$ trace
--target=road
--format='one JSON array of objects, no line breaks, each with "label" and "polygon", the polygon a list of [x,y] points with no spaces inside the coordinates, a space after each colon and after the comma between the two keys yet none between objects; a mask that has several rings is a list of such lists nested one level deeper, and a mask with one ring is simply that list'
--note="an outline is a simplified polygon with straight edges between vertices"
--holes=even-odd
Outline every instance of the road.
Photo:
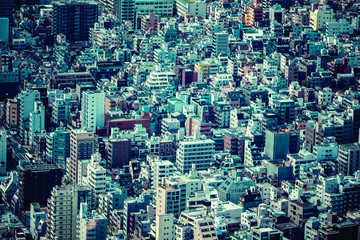
[{"label": "road", "polygon": [[12,148],[13,152],[13,157],[17,160],[23,160],[27,159],[25,154],[28,152],[24,147],[20,144],[8,133],[9,135],[8,139],[9,141],[8,143],[11,148]]}]

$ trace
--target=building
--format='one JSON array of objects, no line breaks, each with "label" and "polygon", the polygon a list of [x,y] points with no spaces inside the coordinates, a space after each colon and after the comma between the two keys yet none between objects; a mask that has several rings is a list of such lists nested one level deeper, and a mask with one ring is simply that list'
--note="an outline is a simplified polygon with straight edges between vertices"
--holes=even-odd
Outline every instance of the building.
[{"label": "building", "polygon": [[33,147],[34,143],[35,134],[40,132],[45,129],[45,108],[42,102],[40,101],[36,101],[32,104],[34,104],[34,109],[35,110],[30,113],[29,122],[29,133],[28,131],[29,136],[26,136],[26,141],[28,138],[28,142],[24,141]]},{"label": "building", "polygon": [[38,229],[42,229],[42,225],[47,225],[45,224],[44,224],[46,220],[46,212],[41,207],[38,203],[31,203],[30,206],[30,232],[33,239],[38,239],[39,235]]},{"label": "building", "polygon": [[76,0],[78,1],[66,2],[58,1],[54,1],[53,6],[53,27],[52,31],[54,36],[61,33],[65,34],[67,39],[72,42],[81,41],[89,41],[89,30],[98,20],[98,3],[94,1],[88,1]]},{"label": "building", "polygon": [[151,30],[151,32],[159,30],[158,29],[158,24],[160,20],[160,17],[155,15],[154,13],[150,13],[148,16],[144,15],[141,18],[141,29],[143,32],[147,32]]},{"label": "building", "polygon": [[207,139],[205,135],[200,135],[200,132],[196,132],[193,136],[186,137],[184,140],[179,142],[179,147],[176,153],[176,165],[179,170],[183,173],[187,173],[191,170],[193,165],[195,166],[196,170],[206,170],[210,167],[214,160],[213,158],[215,143],[212,139]]},{"label": "building", "polygon": [[50,87],[53,89],[63,89],[68,87],[72,88],[76,88],[76,85],[80,83],[91,83],[91,84],[95,83],[95,79],[94,78],[90,73],[91,72],[73,72],[75,71],[63,72],[53,71],[51,76],[50,77]]},{"label": "building", "polygon": [[52,188],[56,186],[61,185],[61,181],[63,176],[63,170],[60,166],[53,164],[31,164],[24,162],[18,166],[19,170],[19,194],[18,192],[19,200],[19,212],[21,221],[25,224],[27,217],[27,211],[30,211],[30,203],[37,202],[41,206],[45,206],[48,198],[49,199]]},{"label": "building", "polygon": [[107,168],[110,169],[117,168],[121,168],[129,164],[131,157],[131,139],[121,137],[121,135],[117,134],[115,128],[111,128],[111,133],[107,146]]},{"label": "building", "polygon": [[92,131],[96,132],[97,129],[102,129],[104,128],[105,118],[105,93],[101,91],[97,90],[90,90],[82,93],[82,106],[81,119],[82,127],[87,129],[91,129]]},{"label": "building", "polygon": [[188,117],[185,122],[186,134],[190,136],[194,135],[197,132],[195,131],[199,131],[201,135],[205,135],[208,138],[210,138],[212,133],[211,130],[211,126],[212,124],[198,117]]},{"label": "building", "polygon": [[161,184],[163,179],[172,176],[175,172],[175,168],[173,163],[167,160],[156,159],[153,164],[153,180],[152,187],[156,190]]},{"label": "building", "polygon": [[0,130],[0,163],[1,167],[0,173],[5,175],[6,174],[7,158],[7,134],[6,130]]},{"label": "building", "polygon": [[339,146],[338,159],[338,172],[343,174],[344,175],[352,175],[358,170],[360,170],[359,161],[360,163],[360,144],[358,143],[353,143],[349,144],[340,144]]},{"label": "building", "polygon": [[263,24],[263,10],[261,6],[260,0],[255,0],[253,6],[250,6],[249,5],[247,14],[245,16],[245,21],[247,25],[254,26],[262,26]]},{"label": "building", "polygon": [[212,43],[212,52],[214,55],[214,57],[218,57],[220,55],[218,54],[223,54],[227,55],[229,50],[229,42],[228,37],[229,39],[229,34],[225,32],[217,32],[213,34]]},{"label": "building", "polygon": [[[161,17],[167,17],[165,18],[171,17],[173,16],[174,8],[174,1],[172,0],[156,0],[152,1],[144,0],[135,0],[135,8],[136,16],[148,15],[152,13]],[[130,6],[129,9],[131,9]]]},{"label": "building", "polygon": [[134,22],[135,20],[135,1],[133,0],[114,0],[114,10],[115,14],[121,22],[124,21],[129,21]]},{"label": "building", "polygon": [[58,127],[55,131],[47,134],[46,141],[46,154],[47,162],[51,163],[55,163],[65,165],[66,161],[66,160],[70,155],[70,132],[64,127]]},{"label": "building", "polygon": [[328,5],[324,5],[310,12],[310,27],[312,27],[314,31],[317,31],[326,27],[326,23],[331,22],[336,22],[335,15],[332,8],[331,9]]},{"label": "building", "polygon": [[175,238],[175,232],[174,219],[174,215],[172,214],[161,214],[157,215],[156,216],[156,240],[164,240],[162,239],[174,240]]},{"label": "building", "polygon": [[7,18],[7,20],[13,22],[13,18],[12,13],[15,8],[16,8],[15,1],[9,0],[2,0],[0,3],[0,18]]},{"label": "building", "polygon": [[67,178],[70,182],[74,183],[78,183],[78,160],[90,159],[94,151],[95,139],[94,132],[83,129],[77,129],[73,128],[75,129],[71,129],[70,136],[70,157],[66,161],[66,172]]},{"label": "building", "polygon": [[182,212],[186,209],[186,203],[188,196],[193,195],[198,191],[200,191],[202,186],[201,184],[201,180],[198,179],[197,172],[194,166],[190,173],[187,175],[170,176],[169,178],[163,178],[161,183],[158,187],[156,191],[156,215],[169,214],[173,214],[175,218],[178,218]]},{"label": "building", "polygon": [[77,239],[91,240],[93,239],[106,240],[107,238],[108,221],[106,217],[101,213],[99,213],[95,211],[90,211],[86,208],[88,208],[87,203],[81,203],[80,208],[80,210],[78,222],[78,228]]},{"label": "building", "polygon": [[273,130],[275,131],[266,130],[265,143],[265,153],[269,158],[273,160],[277,160],[286,159],[287,154],[290,153],[297,153],[299,150],[299,144],[300,146],[299,137],[299,133],[287,128],[283,128],[285,129]]},{"label": "building", "polygon": [[[0,17],[0,42],[9,42],[10,38],[9,39],[10,33],[10,31],[9,18],[6,17]],[[1,16],[1,12],[0,15]]]},{"label": "building", "polygon": [[189,14],[195,17],[200,17],[205,19],[206,17],[206,9],[207,5],[205,1],[201,0],[197,0],[193,1],[189,0],[177,0],[175,1],[176,7],[176,14],[179,16],[184,17],[188,14]]},{"label": "building", "polygon": [[30,113],[34,111],[34,102],[40,100],[40,95],[39,91],[35,90],[26,90],[28,91],[23,91],[18,95],[19,107],[19,134],[22,140],[25,141],[26,139],[26,132],[29,131],[29,125]]},{"label": "building", "polygon": [[182,212],[179,221],[185,225],[189,225],[191,228],[192,234],[192,238],[190,239],[199,240],[205,240],[203,239],[213,240],[218,239],[217,233],[216,233],[214,220],[210,217],[203,214],[202,211],[196,210],[188,210]]},{"label": "building", "polygon": [[282,5],[276,4],[269,8],[269,18],[270,22],[272,22],[276,21],[280,24],[283,24],[284,20],[284,9],[280,6]]},{"label": "building", "polygon": [[303,197],[299,197],[299,199],[289,201],[288,210],[288,215],[287,215],[290,219],[290,221],[297,225],[301,227],[303,227],[308,219],[316,215],[317,208],[304,197],[302,196]]},{"label": "building", "polygon": [[328,22],[326,23],[326,27],[327,35],[330,36],[338,36],[342,34],[347,34],[351,35],[354,34],[354,27],[344,19],[340,19],[340,22]]},{"label": "building", "polygon": [[61,122],[65,124],[69,121],[70,114],[71,110],[70,94],[64,94],[62,98],[56,98],[54,102],[53,103],[52,110],[52,114],[51,121],[57,126],[59,126]]},{"label": "building", "polygon": [[92,195],[95,200],[96,203],[98,199],[100,194],[105,193],[106,189],[106,169],[100,165],[101,157],[100,153],[96,153],[91,156],[91,160],[90,162],[87,166],[87,184],[90,186]]},{"label": "building", "polygon": [[6,103],[6,123],[10,125],[11,126],[17,126],[19,123],[19,102],[16,97],[15,99],[8,99]]},{"label": "building", "polygon": [[55,239],[69,239],[73,240],[77,239],[78,233],[78,225],[77,220],[80,209],[81,203],[85,203],[90,202],[90,188],[88,187],[76,185],[68,185],[66,186],[57,186],[52,189],[47,204],[48,209],[47,214],[47,224],[46,239],[50,240]]}]

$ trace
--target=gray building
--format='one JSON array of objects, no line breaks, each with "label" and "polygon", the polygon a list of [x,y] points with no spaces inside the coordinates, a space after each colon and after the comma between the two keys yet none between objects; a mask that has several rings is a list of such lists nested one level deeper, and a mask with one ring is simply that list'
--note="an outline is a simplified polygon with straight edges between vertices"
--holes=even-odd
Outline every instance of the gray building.
[{"label": "gray building", "polygon": [[297,153],[299,150],[299,133],[287,128],[277,130],[273,131],[266,130],[265,145],[265,154],[272,160],[277,160],[286,159],[287,154],[290,153]]},{"label": "gray building", "polygon": [[98,3],[94,1],[85,1],[79,0],[77,1],[68,2],[64,1],[54,1],[53,6],[53,34],[54,36],[61,33],[65,34],[67,39],[72,42],[79,41],[89,41],[89,30],[98,20]]},{"label": "gray building", "polygon": [[70,155],[70,132],[64,127],[58,127],[55,131],[48,134],[47,133],[46,140],[46,157],[48,162],[52,163],[65,164],[66,160]]},{"label": "gray building", "polygon": [[218,32],[213,34],[212,53],[213,51],[214,57],[216,57],[222,53],[226,55],[228,54],[229,45],[228,40],[229,34],[225,32]]}]

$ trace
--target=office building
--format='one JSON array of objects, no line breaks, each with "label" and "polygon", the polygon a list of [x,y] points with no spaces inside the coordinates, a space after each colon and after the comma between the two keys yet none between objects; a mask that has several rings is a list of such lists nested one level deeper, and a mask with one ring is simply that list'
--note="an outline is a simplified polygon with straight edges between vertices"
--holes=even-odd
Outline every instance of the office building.
[{"label": "office building", "polygon": [[0,17],[0,42],[9,42],[10,38],[9,40],[10,33],[9,18],[7,17]]},{"label": "office building", "polygon": [[127,138],[123,138],[117,134],[116,133],[116,128],[111,128],[111,132],[107,146],[107,169],[120,168],[124,166],[129,164],[131,157],[131,139]]},{"label": "office building", "polygon": [[102,129],[104,128],[105,110],[105,93],[101,91],[95,90],[96,91],[90,90],[82,93],[82,106],[81,119],[82,127],[87,129],[91,129],[92,131],[96,132],[97,129]]},{"label": "office building", "polygon": [[66,186],[57,186],[52,189],[47,204],[48,211],[47,212],[47,222],[46,239],[50,240],[55,239],[69,239],[73,240],[78,239],[78,223],[77,221],[81,203],[86,203],[90,202],[90,188],[88,187],[76,185],[68,185]]},{"label": "office building", "polygon": [[350,144],[340,144],[339,146],[338,159],[338,172],[343,174],[344,175],[352,175],[358,170],[360,170],[360,164],[359,166],[360,158],[360,144],[358,143],[352,143]]},{"label": "office building", "polygon": [[247,14],[245,16],[245,21],[247,25],[254,26],[262,26],[263,24],[263,9],[260,2],[262,1],[258,0],[254,0],[253,6],[249,6],[247,10],[248,10]]},{"label": "office building", "polygon": [[42,224],[47,225],[43,223],[46,222],[46,215],[45,208],[41,208],[41,206],[37,203],[31,203],[30,206],[30,232],[33,239],[37,239],[41,236],[38,235],[41,234],[41,230],[39,231],[37,230],[42,229]]},{"label": "office building", "polygon": [[98,20],[98,3],[94,1],[83,1],[79,0],[77,1],[54,1],[53,6],[53,27],[52,32],[54,36],[55,36],[61,33],[66,35],[66,39],[72,42],[81,41],[89,41],[89,30]]},{"label": "office building", "polygon": [[17,98],[13,98],[15,99],[8,99],[6,103],[6,123],[10,125],[11,126],[17,126],[19,123],[19,102]]},{"label": "office building", "polygon": [[67,178],[70,182],[74,183],[78,183],[78,160],[90,159],[94,151],[95,139],[94,132],[83,129],[71,129],[70,136],[70,157],[66,161],[66,172]]},{"label": "office building", "polygon": [[100,165],[101,160],[101,156],[100,153],[96,153],[91,156],[91,160],[90,162],[87,166],[87,184],[90,186],[92,195],[95,200],[96,203],[98,199],[100,194],[105,193],[106,189],[106,169]]},{"label": "office building", "polygon": [[175,232],[174,219],[174,215],[172,214],[164,214],[160,215],[156,215],[156,232],[155,230],[156,236],[156,240],[160,240],[164,239],[173,240],[175,239]]},{"label": "office building", "polygon": [[190,14],[195,17],[201,17],[205,19],[206,17],[206,7],[207,5],[205,1],[201,0],[192,1],[188,0],[177,0],[175,1],[176,7],[176,14],[181,17],[183,17],[187,14]]},{"label": "office building", "polygon": [[169,214],[173,214],[175,218],[179,217],[182,211],[186,210],[186,200],[188,196],[193,195],[197,192],[201,190],[201,181],[197,177],[197,172],[194,165],[193,168],[189,174],[185,175],[171,176],[167,178],[163,178],[161,183],[158,187],[156,191],[156,215]]},{"label": "office building", "polygon": [[129,21],[134,22],[135,20],[135,0],[114,0],[114,10],[115,14],[121,22],[124,21]]},{"label": "office building", "polygon": [[227,55],[229,50],[229,41],[228,43],[229,34],[225,32],[217,32],[213,34],[212,45],[212,51],[214,55],[214,57],[218,57],[220,53],[221,54]]},{"label": "office building", "polygon": [[66,160],[70,155],[70,132],[64,127],[58,127],[55,131],[47,134],[46,141],[46,150],[47,162],[51,163],[55,163],[63,165],[65,165],[66,161]]},{"label": "office building", "polygon": [[151,1],[147,0],[135,0],[135,7],[136,17],[139,17],[143,15],[148,15],[152,13],[153,13],[162,17],[171,17],[173,16],[174,8],[174,1],[172,0],[155,0]]},{"label": "office building", "polygon": [[34,102],[40,100],[40,95],[39,91],[35,90],[23,90],[18,96],[19,106],[20,110],[19,111],[19,134],[21,139],[25,142],[26,136],[26,132],[29,131],[29,125],[30,113],[34,111]]},{"label": "office building", "polygon": [[0,173],[6,173],[7,157],[7,134],[6,130],[0,130],[0,166],[1,164],[0,169],[1,167]]},{"label": "office building", "polygon": [[196,167],[196,170],[206,170],[210,167],[214,160],[213,158],[215,143],[213,140],[205,138],[207,136],[201,135],[198,131],[192,136],[187,136],[184,140],[179,142],[179,147],[176,153],[176,165],[179,170],[183,173],[187,173],[191,170],[193,165]]},{"label": "office building", "polygon": [[34,112],[33,110],[30,114],[29,121],[29,133],[28,131],[29,136],[25,138],[28,139],[28,144],[32,146],[34,145],[34,140],[36,133],[38,133],[45,129],[45,108],[42,102],[40,101],[36,101],[32,104],[34,104]]},{"label": "office building", "polygon": [[[16,8],[15,1],[13,0],[1,0],[0,3],[0,18],[7,18],[8,24],[10,21],[10,24],[13,23],[13,15],[12,17],[13,10],[17,9]],[[0,29],[2,30],[1,27]]]},{"label": "office building", "polygon": [[71,111],[71,104],[70,100],[71,95],[69,94],[65,94],[60,98],[56,98],[54,102],[53,103],[51,120],[54,125],[59,126],[61,122],[62,123],[65,124],[69,122],[70,113]]},{"label": "office building", "polygon": [[276,130],[274,131],[266,130],[265,143],[265,153],[269,158],[273,160],[277,160],[286,159],[287,154],[290,153],[297,153],[299,150],[299,144],[300,146],[299,137],[299,133],[287,128]]},{"label": "office building", "polygon": [[320,6],[319,8],[312,11],[310,11],[310,27],[312,27],[314,31],[317,31],[325,28],[327,23],[330,22],[336,22],[335,15],[332,8],[331,8],[327,5],[322,5],[324,6]]},{"label": "office building", "polygon": [[61,181],[63,176],[63,170],[60,166],[53,164],[30,164],[25,162],[18,166],[19,170],[19,191],[18,195],[19,199],[19,213],[21,221],[24,223],[26,222],[26,211],[30,211],[30,203],[36,202],[40,204],[40,206],[45,206],[48,198],[49,199],[52,188],[56,186],[61,185]]}]

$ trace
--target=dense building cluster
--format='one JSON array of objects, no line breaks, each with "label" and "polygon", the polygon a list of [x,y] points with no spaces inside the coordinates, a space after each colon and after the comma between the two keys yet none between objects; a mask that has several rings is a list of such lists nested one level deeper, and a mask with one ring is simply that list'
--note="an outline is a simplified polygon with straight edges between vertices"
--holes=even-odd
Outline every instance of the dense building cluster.
[{"label": "dense building cluster", "polygon": [[360,4],[350,0],[71,0],[0,0],[0,239],[69,240],[288,240],[360,240],[360,84]]}]

